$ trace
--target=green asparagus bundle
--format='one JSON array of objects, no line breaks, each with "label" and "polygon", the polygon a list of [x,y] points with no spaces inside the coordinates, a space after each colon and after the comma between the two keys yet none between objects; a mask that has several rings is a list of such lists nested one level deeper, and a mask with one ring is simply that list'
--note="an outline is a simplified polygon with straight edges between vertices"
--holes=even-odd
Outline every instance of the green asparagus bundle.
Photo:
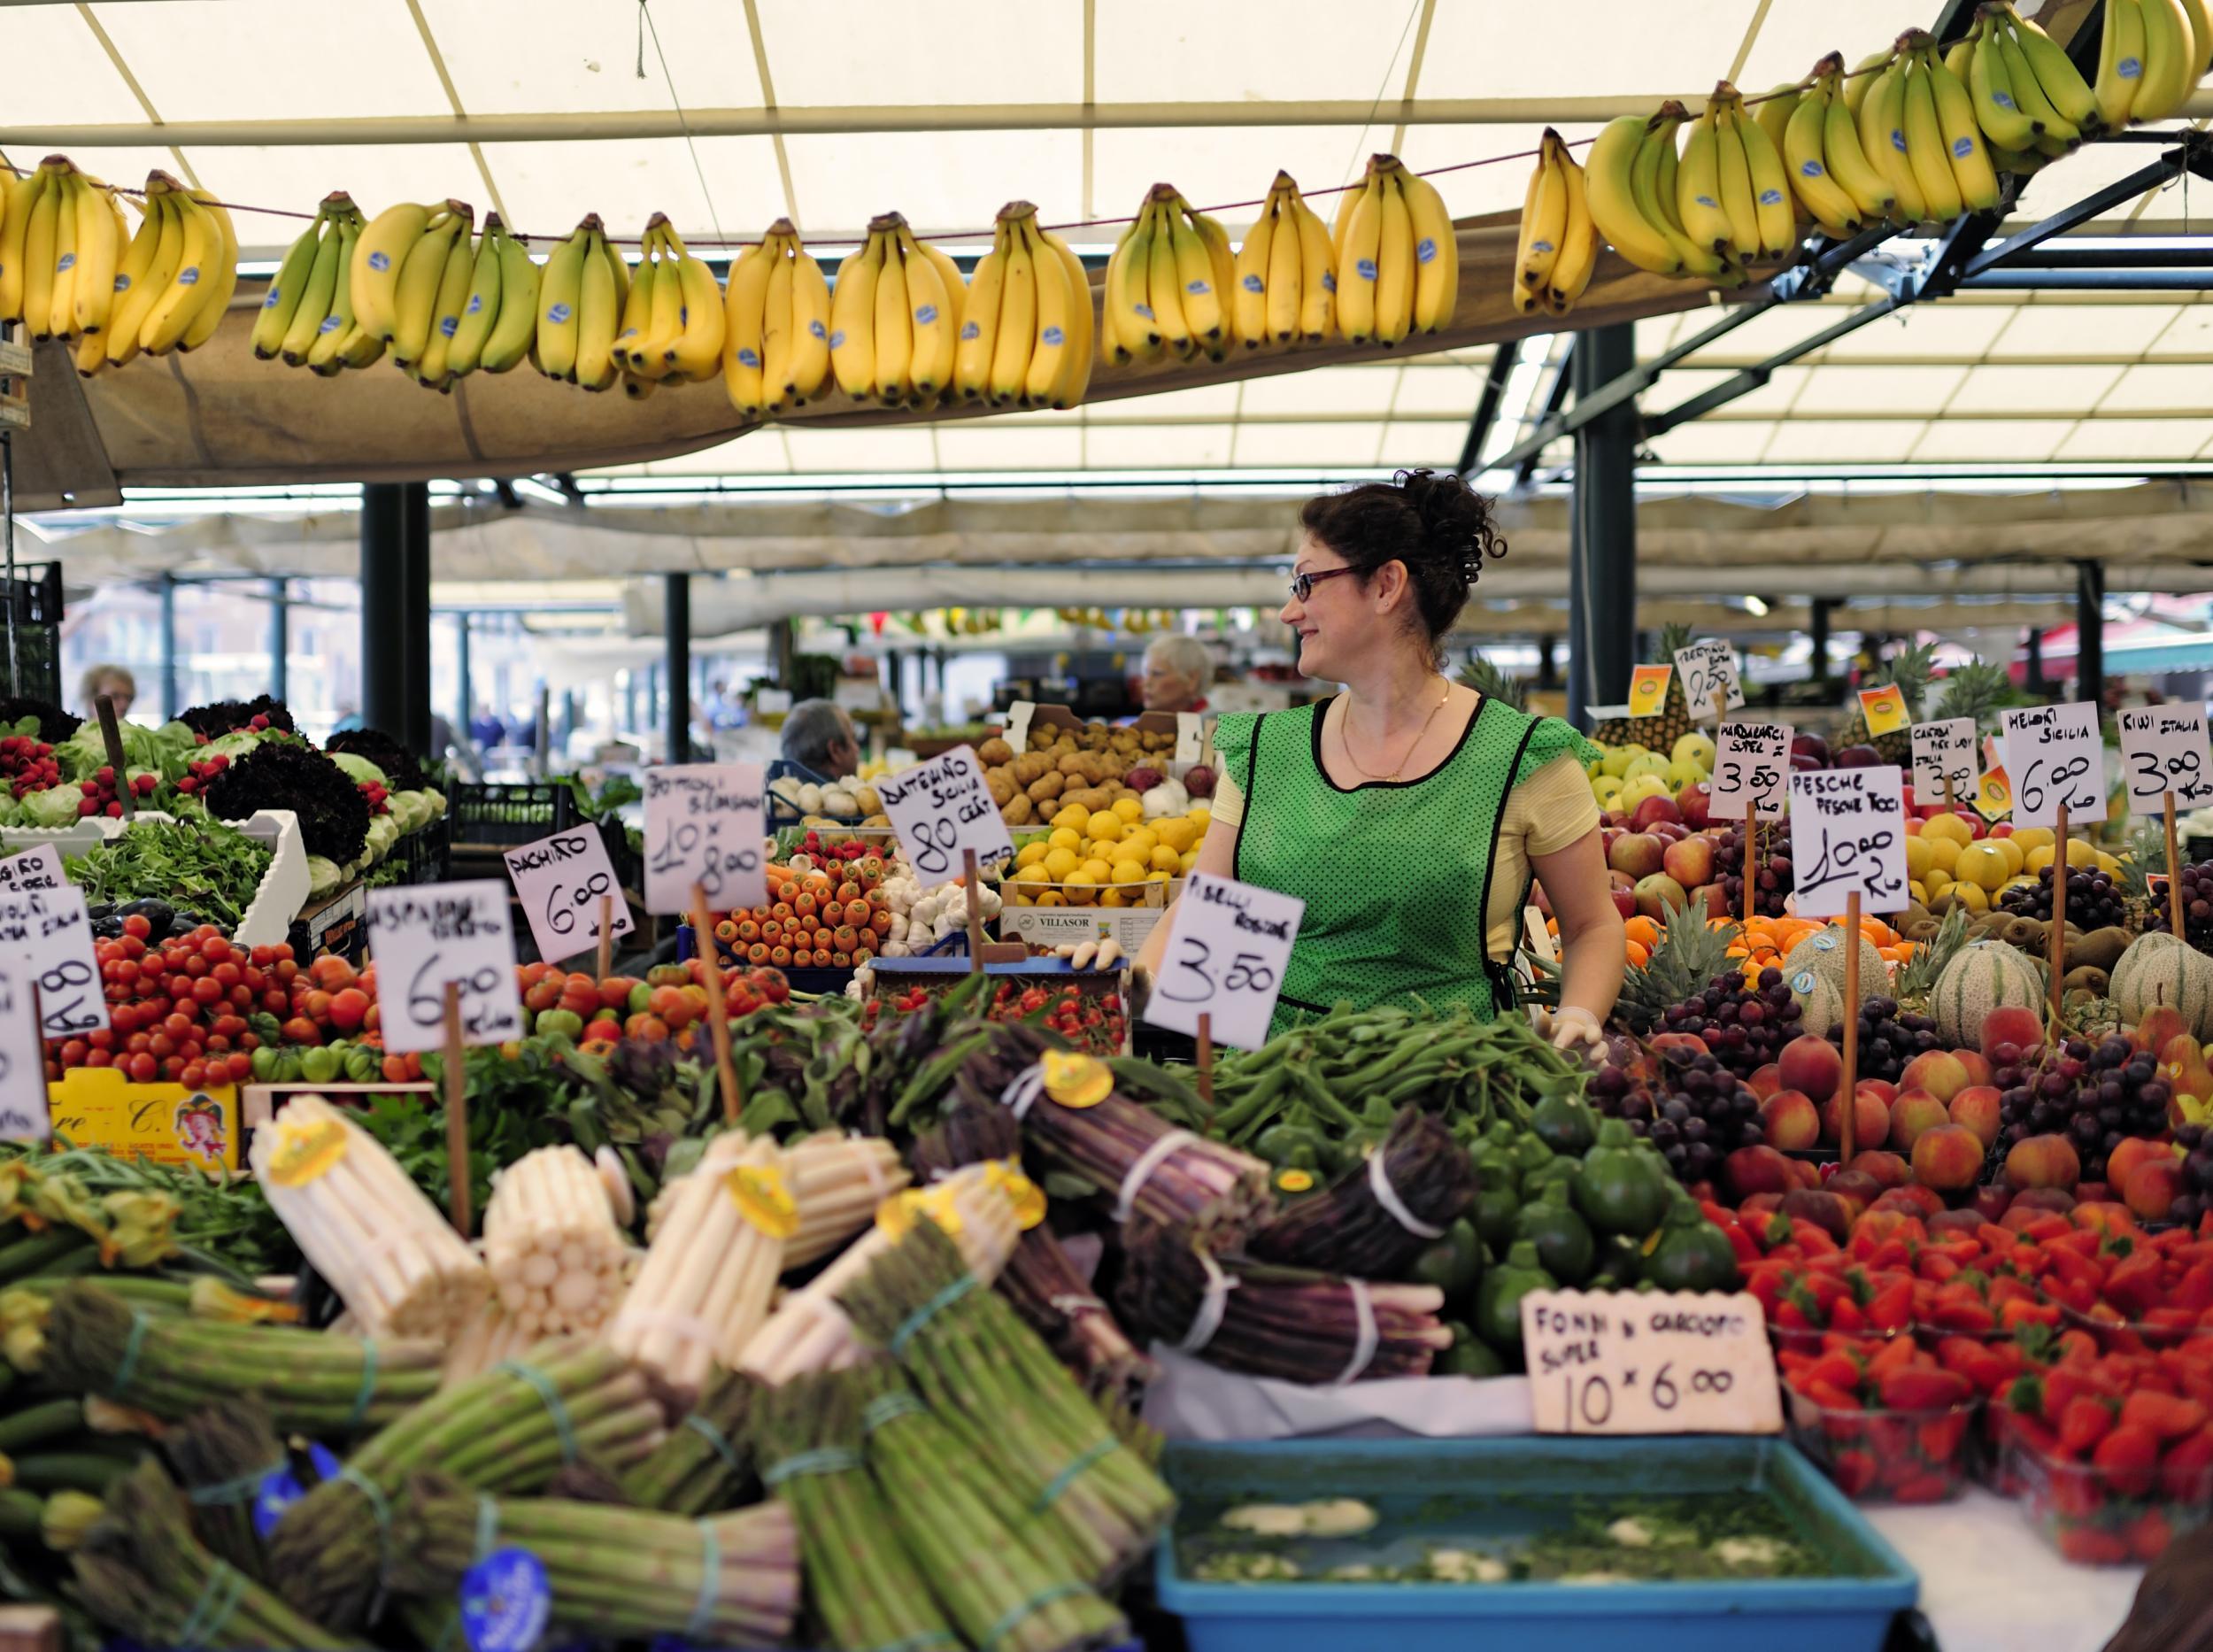
[{"label": "green asparagus bundle", "polygon": [[798,1543],[788,1509],[772,1501],[707,1519],[545,1498],[495,1501],[440,1474],[413,1475],[395,1511],[394,1587],[411,1595],[451,1595],[470,1567],[497,1548],[521,1548],[545,1567],[554,1622],[594,1640],[643,1640],[667,1633],[711,1646],[765,1646],[783,1641],[790,1631],[800,1597]]},{"label": "green asparagus bundle", "polygon": [[165,1431],[159,1449],[191,1508],[195,1532],[212,1554],[256,1579],[266,1578],[263,1547],[254,1524],[254,1508],[264,1478],[288,1466],[287,1456],[265,1406],[253,1395],[243,1395],[212,1405]]},{"label": "green asparagus bundle", "polygon": [[1025,1509],[997,1508],[961,1443],[917,1398],[895,1363],[878,1361],[851,1371],[848,1380],[861,1401],[868,1463],[902,1540],[953,1624],[972,1645],[1011,1652],[1043,1652],[1122,1638],[1128,1627],[1118,1613],[1074,1573],[1066,1553]]},{"label": "green asparagus bundle", "polygon": [[392,1421],[436,1388],[441,1349],[434,1342],[364,1341],[328,1332],[169,1316],[130,1306],[106,1283],[71,1283],[55,1295],[46,1327],[42,1375],[56,1387],[118,1399],[173,1421],[231,1395],[251,1392],[263,1398],[275,1429],[328,1440]]},{"label": "green asparagus bundle", "polygon": [[1173,1494],[1146,1464],[1122,1445],[1099,1409],[1043,1341],[998,1293],[976,1286],[953,1243],[929,1220],[919,1220],[899,1243],[885,1250],[865,1275],[842,1290],[838,1300],[863,1336],[898,1359],[936,1414],[994,1484],[1008,1488],[1048,1526],[1050,1537],[1079,1563],[1076,1575],[1095,1584],[1116,1576],[1151,1548],[1173,1509]]},{"label": "green asparagus bundle", "polygon": [[627,1501],[635,1507],[693,1517],[734,1507],[755,1480],[749,1424],[760,1386],[757,1378],[719,1369],[710,1378],[697,1406],[673,1429],[659,1447],[629,1471],[621,1483]]},{"label": "green asparagus bundle", "polygon": [[157,1463],[149,1462],[133,1472],[109,1500],[107,1515],[88,1532],[72,1558],[84,1604],[101,1623],[147,1646],[239,1649],[243,1652],[281,1648],[309,1652],[343,1648],[350,1643],[292,1610],[280,1598],[202,1547],[193,1536],[184,1500]]},{"label": "green asparagus bundle", "polygon": [[847,1373],[797,1376],[780,1387],[761,1391],[755,1425],[764,1481],[790,1511],[798,1530],[815,1630],[808,1642],[844,1652],[869,1652],[896,1647],[906,1652],[959,1652],[962,1643],[947,1625],[898,1534],[862,1460],[859,1395]]},{"label": "green asparagus bundle", "polygon": [[339,1479],[323,1483],[288,1510],[272,1534],[269,1569],[288,1600],[319,1620],[350,1629],[366,1621],[393,1558],[391,1509],[409,1473],[434,1468],[474,1491],[525,1495],[541,1490],[567,1463],[589,1461],[618,1472],[651,1454],[664,1438],[661,1410],[649,1395],[646,1379],[610,1347],[551,1340],[479,1378],[437,1393],[371,1438],[354,1453]]}]

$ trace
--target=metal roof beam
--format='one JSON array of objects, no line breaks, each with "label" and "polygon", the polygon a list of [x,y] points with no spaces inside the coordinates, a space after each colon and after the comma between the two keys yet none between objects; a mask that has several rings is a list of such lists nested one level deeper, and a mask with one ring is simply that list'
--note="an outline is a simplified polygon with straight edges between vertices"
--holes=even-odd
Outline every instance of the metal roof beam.
[{"label": "metal roof beam", "polygon": [[1518,359],[1518,344],[1501,344],[1494,351],[1484,385],[1468,429],[1456,469],[1462,477],[1473,475],[1480,461],[1482,451],[1495,423],[1501,398]]}]

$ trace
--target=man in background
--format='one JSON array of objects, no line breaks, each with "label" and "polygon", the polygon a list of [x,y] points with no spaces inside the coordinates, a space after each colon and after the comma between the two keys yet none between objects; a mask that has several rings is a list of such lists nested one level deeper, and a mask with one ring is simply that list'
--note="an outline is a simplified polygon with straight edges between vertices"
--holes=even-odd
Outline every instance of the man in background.
[{"label": "man in background", "polygon": [[784,760],[804,769],[819,783],[829,783],[853,776],[860,766],[860,747],[854,726],[845,710],[825,698],[798,702],[787,714],[782,731],[782,754]]}]

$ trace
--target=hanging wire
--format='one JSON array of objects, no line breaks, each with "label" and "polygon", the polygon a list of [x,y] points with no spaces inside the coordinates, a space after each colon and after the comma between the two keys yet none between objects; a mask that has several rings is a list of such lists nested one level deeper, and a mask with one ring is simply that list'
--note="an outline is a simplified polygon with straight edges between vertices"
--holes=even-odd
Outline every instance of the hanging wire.
[{"label": "hanging wire", "polygon": [[1385,67],[1368,118],[1357,134],[1353,154],[1349,157],[1344,173],[1346,188],[1349,188],[1360,164],[1360,153],[1368,134],[1375,126],[1376,114],[1386,94],[1400,51],[1404,50],[1407,37],[1420,12],[1423,0],[1414,0],[1398,42]]},{"label": "hanging wire", "polygon": [[645,79],[644,61],[644,41],[649,34],[668,92],[671,104],[676,115],[715,234],[715,245],[730,245],[720,224],[713,200],[689,122],[676,92],[658,31],[651,17],[648,0],[638,0],[640,35],[637,78]]}]

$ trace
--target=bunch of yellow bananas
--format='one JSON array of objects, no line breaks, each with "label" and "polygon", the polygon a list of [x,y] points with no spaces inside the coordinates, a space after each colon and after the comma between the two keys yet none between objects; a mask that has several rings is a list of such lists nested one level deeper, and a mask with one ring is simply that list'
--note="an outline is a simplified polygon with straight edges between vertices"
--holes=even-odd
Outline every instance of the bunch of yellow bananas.
[{"label": "bunch of yellow bananas", "polygon": [[615,339],[625,313],[630,283],[628,267],[621,254],[606,239],[603,223],[597,214],[587,214],[567,238],[552,250],[541,274],[540,298],[536,325],[536,361],[541,373],[596,392],[612,389],[622,379],[622,365],[615,357]]},{"label": "bunch of yellow bananas", "polygon": [[344,368],[366,367],[383,353],[384,340],[359,325],[351,293],[352,254],[366,222],[350,196],[342,191],[326,197],[313,222],[288,251],[268,288],[251,337],[257,359],[281,358],[289,367],[306,366],[327,377]]},{"label": "bunch of yellow bananas", "polygon": [[[1586,288],[1594,269],[1600,243],[1592,186],[1594,180],[1575,158],[1556,130],[1546,127],[1540,141],[1538,161],[1525,192],[1513,281],[1514,305],[1518,313],[1533,314],[1540,306],[1558,314],[1567,313]],[[1655,122],[1654,176],[1662,157],[1673,160],[1672,125],[1662,127]],[[1610,137],[1624,122],[1617,120],[1606,133]],[[1348,337],[1353,334],[1350,316],[1345,320]]]},{"label": "bunch of yellow bananas", "polygon": [[2202,0],[2106,0],[2097,79],[2093,88],[2097,119],[2107,129],[2118,130],[2130,122],[2152,123],[2173,115],[2206,72],[2213,45],[2213,19]]},{"label": "bunch of yellow bananas", "polygon": [[727,289],[722,366],[725,384],[733,405],[743,416],[754,418],[802,405],[821,395],[829,381],[832,342],[830,289],[818,262],[807,253],[792,223],[779,218],[760,244],[747,249],[733,266]]},{"label": "bunch of yellow bananas", "polygon": [[1246,234],[1235,259],[1232,331],[1248,349],[1266,344],[1288,344],[1297,337],[1315,343],[1328,336],[1333,322],[1336,288],[1335,251],[1327,226],[1302,199],[1296,182],[1286,172],[1277,172],[1261,215]]},{"label": "bunch of yellow bananas", "polygon": [[1361,182],[1342,193],[1331,235],[1337,282],[1335,298],[1338,328],[1349,343],[1394,346],[1415,332],[1433,333],[1450,324],[1456,305],[1458,287],[1457,241],[1450,216],[1435,188],[1390,154],[1372,155]]},{"label": "bunch of yellow bananas", "polygon": [[627,297],[612,351],[628,397],[643,400],[665,379],[705,382],[721,371],[727,328],[721,290],[711,269],[688,251],[666,214],[657,213],[649,221],[643,238],[641,260],[630,275]]},{"label": "bunch of yellow bananas", "polygon": [[1202,351],[1216,360],[1225,358],[1231,321],[1225,305],[1235,280],[1235,260],[1225,229],[1217,220],[1191,208],[1172,184],[1153,185],[1140,212],[1116,244],[1106,270],[1099,339],[1102,359],[1117,364],[1156,359],[1166,353],[1185,358]]},{"label": "bunch of yellow bananas", "polygon": [[1800,220],[1817,223],[1826,235],[1840,240],[1890,216],[1897,209],[1898,193],[1883,171],[1864,151],[1844,79],[1842,57],[1832,51],[1817,63],[1806,81],[1772,90],[1762,103],[1756,122],[1780,151]]},{"label": "bunch of yellow bananas", "polygon": [[1090,381],[1094,315],[1089,279],[1079,259],[1063,240],[1039,227],[1034,205],[1018,200],[1002,208],[996,220],[992,249],[977,262],[972,274],[954,358],[952,389],[960,401],[1068,409],[1081,403]]},{"label": "bunch of yellow bananas", "polygon": [[1857,119],[1862,151],[1874,164],[1897,197],[1890,215],[1899,222],[1950,221],[1969,210],[1991,210],[2001,199],[1995,169],[1974,114],[1973,102],[1962,80],[1937,55],[1932,36],[1916,28],[1900,36],[1889,63],[1872,77],[1858,107]]},{"label": "bunch of yellow bananas", "polygon": [[916,239],[904,217],[894,212],[871,220],[865,248],[842,263],[831,297],[829,346],[833,371],[841,388],[855,400],[874,399],[887,406],[928,405],[951,387],[967,289],[952,259],[937,248]]},{"label": "bunch of yellow bananas", "polygon": [[[386,209],[357,231],[345,252],[344,299],[351,310],[338,331],[352,343],[334,346],[349,365],[366,365],[386,344],[397,367],[427,387],[450,392],[453,380],[482,367],[502,372],[514,366],[528,345],[528,309],[507,315],[507,327],[497,327],[509,271],[527,285],[532,269],[526,247],[507,238],[495,214],[488,217],[481,247],[473,246],[474,208],[464,202],[450,200],[436,206],[406,202]],[[495,331],[501,335],[497,358],[491,350]],[[333,284],[334,313],[339,289]]]},{"label": "bunch of yellow bananas", "polygon": [[1978,9],[1972,31],[1945,53],[1945,65],[1967,85],[1976,121],[1987,142],[1993,164],[1998,172],[2027,174],[2051,159],[2069,153],[2100,126],[2096,95],[2066,53],[2037,26],[2022,19],[2010,4],[1986,4]]},{"label": "bunch of yellow bananas", "polygon": [[9,189],[0,216],[0,320],[21,320],[35,337],[75,338],[77,368],[88,376],[104,364],[123,364],[137,354],[195,349],[213,336],[236,288],[236,239],[228,211],[204,191],[189,190],[164,172],[149,174],[140,227],[126,242],[126,225],[111,189],[57,155]]}]

